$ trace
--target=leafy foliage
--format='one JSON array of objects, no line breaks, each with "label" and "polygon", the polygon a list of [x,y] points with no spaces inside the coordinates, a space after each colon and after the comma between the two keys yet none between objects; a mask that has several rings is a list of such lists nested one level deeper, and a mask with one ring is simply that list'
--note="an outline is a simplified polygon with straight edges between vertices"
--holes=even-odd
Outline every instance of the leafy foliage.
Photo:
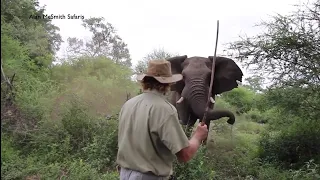
[{"label": "leafy foliage", "polygon": [[[52,63],[53,59],[53,53],[57,51],[62,41],[61,36],[56,32],[60,29],[53,25],[50,19],[44,18],[31,18],[37,16],[42,17],[44,13],[45,9],[43,7],[39,7],[38,1],[34,0],[16,1],[18,0],[5,0],[1,2],[1,25],[4,26],[1,30],[1,34],[9,34],[13,39],[17,39],[26,49],[28,51],[28,55],[35,63],[37,65],[41,67],[48,67]],[[19,59],[19,61],[23,61],[23,59]],[[1,52],[3,49],[1,47]]]},{"label": "leafy foliage", "polygon": [[255,74],[257,75],[253,75],[245,79],[248,83],[248,85],[242,85],[245,87],[255,92],[264,92],[265,88],[261,86],[264,84],[264,80],[266,80],[261,76],[263,75],[259,75]]},{"label": "leafy foliage", "polygon": [[[61,93],[61,96],[56,99],[57,106],[63,102],[68,100],[67,94],[73,93],[82,97],[84,101],[92,106],[92,111],[104,116],[107,113],[111,114],[116,112],[126,100],[126,94],[133,94],[137,91],[138,87],[131,79],[132,71],[127,67],[115,63],[111,60],[103,57],[89,58],[91,57],[82,57],[75,60],[60,64],[53,67],[52,79],[63,87],[64,93]],[[112,95],[117,93],[117,96]]]},{"label": "leafy foliage", "polygon": [[[45,9],[39,7],[37,1],[1,1],[2,8],[1,17],[1,69],[3,70],[1,80],[1,111],[2,147],[2,156],[1,177],[5,179],[27,179],[31,178],[52,179],[58,179],[66,176],[70,179],[92,178],[97,179],[118,179],[118,174],[114,172],[113,164],[115,160],[117,149],[117,136],[115,120],[105,120],[106,113],[112,113],[117,110],[125,100],[125,92],[136,91],[136,85],[131,80],[132,70],[120,63],[116,63],[110,59],[102,56],[96,57],[78,57],[57,65],[52,65],[54,52],[59,49],[60,35],[56,32],[57,28],[52,25],[50,20],[41,18],[36,19],[35,17],[44,14]],[[12,80],[13,90],[6,89],[4,76]],[[11,105],[4,103],[10,93],[14,94]]]},{"label": "leafy foliage", "polygon": [[112,59],[115,63],[124,65],[131,68],[131,59],[130,55],[129,50],[126,43],[124,43],[120,36],[116,34],[116,30],[111,23],[104,23],[104,18],[100,17],[98,18],[92,17],[94,18],[84,19],[82,25],[92,33],[92,37],[88,42],[84,42],[83,40],[75,38],[68,38],[68,44],[69,46],[67,50],[69,53],[69,58],[73,58],[81,56],[96,57],[106,57]]},{"label": "leafy foliage", "polygon": [[303,163],[313,159],[315,159],[317,163],[320,159],[318,149],[320,146],[320,140],[318,135],[320,126],[309,122],[300,123],[301,120],[297,119],[289,128],[284,128],[278,133],[265,133],[262,137],[260,143],[260,156],[267,160],[276,162],[288,168],[298,168],[302,167]]},{"label": "leafy foliage", "polygon": [[264,112],[272,108],[278,109],[274,112],[277,118],[273,118],[269,123],[266,134],[262,135],[260,144],[261,154],[261,158],[284,165],[287,167],[301,167],[301,164],[314,158],[319,164],[319,151],[312,151],[320,148],[320,140],[316,137],[320,137],[319,123],[320,101],[319,97],[320,85],[319,69],[320,65],[320,30],[319,19],[320,1],[318,0],[313,3],[304,7],[298,7],[298,10],[287,16],[280,15],[274,16],[272,20],[259,24],[266,28],[266,32],[254,37],[248,38],[242,38],[242,40],[231,43],[230,48],[238,51],[237,57],[249,67],[253,67],[253,71],[271,74],[273,83],[263,96],[264,109],[261,103],[257,108]]},{"label": "leafy foliage", "polygon": [[278,15],[273,17],[272,20],[263,22],[258,25],[265,27],[266,31],[265,33],[252,37],[246,37],[231,44],[230,49],[238,50],[237,58],[255,70],[270,74],[273,76],[273,80],[280,85],[295,85],[300,86],[307,85],[311,86],[320,84],[320,53],[320,27],[319,0],[317,0],[310,6],[306,6],[303,10],[301,6],[296,12],[286,16]]},{"label": "leafy foliage", "polygon": [[152,60],[160,60],[167,59],[174,56],[178,56],[178,54],[170,53],[166,51],[163,49],[154,49],[154,50],[146,55],[142,60],[138,61],[138,63],[136,67],[135,68],[135,73],[140,74],[140,73],[144,73],[146,71],[148,64],[149,61]]},{"label": "leafy foliage", "polygon": [[184,163],[174,162],[174,172],[175,170],[174,176],[175,176],[177,180],[192,179],[208,179],[212,178],[215,172],[214,171],[211,167],[206,166],[209,162],[209,158],[207,155],[207,149],[204,147],[200,147],[197,154],[196,155],[190,162],[186,163]]},{"label": "leafy foliage", "polygon": [[237,108],[237,113],[244,113],[249,111],[253,107],[256,99],[254,99],[255,97],[255,95],[253,91],[246,89],[242,87],[240,87],[230,91],[226,92],[222,95],[223,99],[229,103],[236,108]]}]

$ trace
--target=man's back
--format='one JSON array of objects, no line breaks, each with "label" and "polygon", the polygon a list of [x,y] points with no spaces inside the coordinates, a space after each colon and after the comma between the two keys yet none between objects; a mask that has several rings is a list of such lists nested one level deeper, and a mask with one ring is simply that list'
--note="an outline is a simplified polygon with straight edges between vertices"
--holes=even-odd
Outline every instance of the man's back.
[{"label": "man's back", "polygon": [[188,140],[179,124],[176,109],[159,93],[155,91],[149,91],[151,92],[146,92],[131,99],[124,104],[119,115],[119,130],[118,141],[119,147],[117,159],[117,163],[123,168],[127,168],[145,173],[150,173],[160,176],[169,176],[172,172],[172,162],[175,157],[174,154],[182,148],[188,146]]}]

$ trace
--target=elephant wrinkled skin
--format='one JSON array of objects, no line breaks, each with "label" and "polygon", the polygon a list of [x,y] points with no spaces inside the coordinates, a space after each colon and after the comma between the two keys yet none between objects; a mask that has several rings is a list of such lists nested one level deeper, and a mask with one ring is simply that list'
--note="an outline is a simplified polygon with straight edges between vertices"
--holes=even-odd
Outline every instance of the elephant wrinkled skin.
[{"label": "elephant wrinkled skin", "polygon": [[[171,102],[177,109],[180,121],[180,123],[184,125],[193,126],[198,119],[202,120],[206,107],[211,77],[213,56],[209,56],[208,58],[202,57],[192,57],[188,58],[186,54],[183,56],[178,56],[167,59],[171,64],[172,73],[175,74],[179,73],[183,75],[183,80],[176,83],[171,86],[171,91],[174,91],[171,96]],[[206,126],[210,129],[210,121],[219,119],[223,117],[229,117],[227,122],[230,124],[234,124],[235,120],[234,114],[228,110],[213,110],[214,97],[218,94],[228,91],[238,87],[237,81],[242,82],[242,78],[243,74],[241,70],[233,60],[225,57],[216,57],[215,71],[211,99],[210,108],[207,115]]]}]

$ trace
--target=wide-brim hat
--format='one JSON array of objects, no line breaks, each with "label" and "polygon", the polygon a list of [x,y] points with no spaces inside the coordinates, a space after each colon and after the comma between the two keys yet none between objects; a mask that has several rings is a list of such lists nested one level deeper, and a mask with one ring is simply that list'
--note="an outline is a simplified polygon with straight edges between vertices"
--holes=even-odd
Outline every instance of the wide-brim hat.
[{"label": "wide-brim hat", "polygon": [[183,79],[183,76],[180,74],[172,74],[171,69],[171,65],[169,61],[163,60],[150,60],[148,64],[148,68],[146,73],[138,75],[136,79],[139,81],[141,81],[145,78],[143,77],[152,77],[154,78],[161,83],[173,83],[179,81]]}]

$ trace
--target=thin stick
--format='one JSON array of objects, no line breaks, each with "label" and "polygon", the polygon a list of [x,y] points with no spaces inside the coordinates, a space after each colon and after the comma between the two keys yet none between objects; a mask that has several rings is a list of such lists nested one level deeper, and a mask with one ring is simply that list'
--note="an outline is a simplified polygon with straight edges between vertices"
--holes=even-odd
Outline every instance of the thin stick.
[{"label": "thin stick", "polygon": [[216,41],[214,55],[212,65],[212,69],[210,85],[209,90],[207,102],[206,108],[201,124],[203,126],[205,124],[207,115],[209,109],[210,103],[210,99],[212,92],[213,82],[215,71],[216,55],[218,42],[219,28],[219,20],[217,20],[217,26]]}]

